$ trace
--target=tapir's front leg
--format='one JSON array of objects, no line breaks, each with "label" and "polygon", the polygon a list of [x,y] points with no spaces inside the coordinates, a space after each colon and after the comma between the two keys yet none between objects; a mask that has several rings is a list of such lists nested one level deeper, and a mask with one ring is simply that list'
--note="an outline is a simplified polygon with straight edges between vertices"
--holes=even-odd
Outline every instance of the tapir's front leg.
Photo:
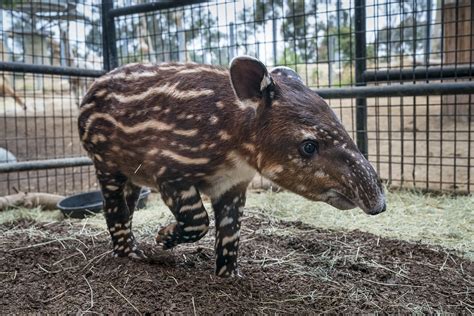
[{"label": "tapir's front leg", "polygon": [[234,187],[219,197],[212,200],[213,208],[215,213],[216,239],[215,249],[216,253],[216,275],[223,277],[238,275],[237,260],[240,232],[241,219],[246,198],[246,190],[248,183],[244,183]]},{"label": "tapir's front leg", "polygon": [[163,245],[163,249],[169,249],[181,243],[187,243],[194,242],[200,239],[207,233],[209,226],[209,222],[208,215],[204,207],[199,193],[193,185],[182,183],[163,183],[159,185],[162,197],[166,205],[170,208],[176,219],[176,223],[172,223],[160,230],[156,238],[157,243]]}]

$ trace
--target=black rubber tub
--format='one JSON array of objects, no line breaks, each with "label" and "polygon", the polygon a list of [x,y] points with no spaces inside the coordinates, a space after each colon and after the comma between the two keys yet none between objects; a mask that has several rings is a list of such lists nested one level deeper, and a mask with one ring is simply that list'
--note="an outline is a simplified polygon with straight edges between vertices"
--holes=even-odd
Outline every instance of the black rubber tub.
[{"label": "black rubber tub", "polygon": [[[70,196],[65,198],[59,202],[58,202],[57,206],[63,213],[66,217],[77,218],[83,218],[89,215],[95,214],[101,212],[103,208],[103,197],[101,191],[91,191],[93,192],[88,192]],[[137,209],[145,207],[149,195],[151,191],[147,188],[143,188],[140,194],[139,201],[138,199]]]}]

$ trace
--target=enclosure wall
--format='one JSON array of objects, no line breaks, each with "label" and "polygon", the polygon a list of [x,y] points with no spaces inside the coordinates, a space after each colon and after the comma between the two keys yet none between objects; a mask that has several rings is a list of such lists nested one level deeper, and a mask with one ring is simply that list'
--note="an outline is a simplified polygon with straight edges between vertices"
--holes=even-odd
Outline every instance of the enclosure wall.
[{"label": "enclosure wall", "polygon": [[[269,67],[284,65],[296,70],[308,86],[324,96],[388,185],[460,193],[472,192],[474,183],[473,126],[472,120],[474,85],[472,75],[474,37],[473,8],[470,0],[415,1],[356,0],[348,1],[335,0],[289,1],[285,0],[205,1],[160,1],[151,3],[123,0],[112,3],[69,5],[67,18],[59,15],[49,19],[51,26],[38,17],[35,25],[27,26],[21,17],[41,12],[34,6],[2,5],[2,61],[52,65],[99,71],[134,62],[166,62],[170,61],[208,63],[226,66],[233,57],[244,54],[258,57]],[[0,147],[6,148],[16,156],[18,161],[83,156],[75,126],[77,103],[93,77],[3,72],[4,80],[20,99],[5,92],[2,98]],[[45,171],[13,172],[0,174],[0,192],[10,192],[13,186],[26,190],[68,192],[86,189],[95,184],[89,166]],[[49,186],[40,186],[37,179],[43,179]],[[105,6],[106,12],[101,21],[100,12]],[[85,31],[71,31],[81,26]],[[45,35],[36,35],[40,28]],[[27,105],[26,111],[19,100]]]}]

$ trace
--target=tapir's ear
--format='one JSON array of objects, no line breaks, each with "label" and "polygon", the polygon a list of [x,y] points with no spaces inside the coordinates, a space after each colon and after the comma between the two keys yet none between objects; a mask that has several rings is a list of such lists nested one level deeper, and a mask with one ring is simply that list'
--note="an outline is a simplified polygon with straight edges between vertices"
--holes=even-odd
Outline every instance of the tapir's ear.
[{"label": "tapir's ear", "polygon": [[268,97],[272,99],[274,95],[275,84],[274,83],[264,64],[257,59],[249,56],[240,56],[233,59],[230,64],[230,72],[231,82],[237,97],[241,100],[243,100],[259,98],[259,99]]},{"label": "tapir's ear", "polygon": [[301,77],[292,69],[288,67],[283,66],[279,66],[274,68],[273,68],[270,73],[274,76],[282,76],[291,79],[296,80],[302,83],[304,83]]}]

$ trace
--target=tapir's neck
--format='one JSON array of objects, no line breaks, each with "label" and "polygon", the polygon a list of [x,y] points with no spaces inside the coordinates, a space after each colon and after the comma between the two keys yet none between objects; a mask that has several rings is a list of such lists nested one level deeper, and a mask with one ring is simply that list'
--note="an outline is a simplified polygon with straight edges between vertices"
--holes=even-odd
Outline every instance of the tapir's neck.
[{"label": "tapir's neck", "polygon": [[256,106],[249,104],[244,104],[237,100],[234,105],[239,108],[234,112],[233,119],[234,122],[232,132],[231,130],[236,153],[246,161],[250,166],[259,171],[258,161],[259,151],[258,141],[256,132],[258,128],[257,121]]}]

